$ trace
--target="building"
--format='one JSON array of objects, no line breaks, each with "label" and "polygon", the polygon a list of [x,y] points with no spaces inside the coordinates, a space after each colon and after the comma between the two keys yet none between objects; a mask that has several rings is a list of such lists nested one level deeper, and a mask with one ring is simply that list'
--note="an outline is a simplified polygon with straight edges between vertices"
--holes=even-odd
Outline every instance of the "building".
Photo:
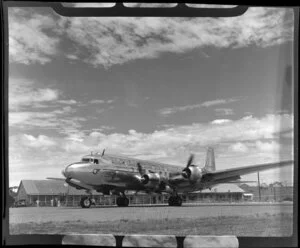
[{"label": "building", "polygon": [[[75,188],[68,186],[64,186],[65,182],[56,180],[22,180],[19,186],[16,197],[16,202],[21,200],[25,201],[27,206],[56,206],[57,204],[72,205],[79,205],[81,197],[88,194],[83,190],[76,190]],[[100,193],[96,193],[96,196],[101,194]]]},{"label": "building", "polygon": [[273,183],[275,184],[265,185],[267,184],[261,185],[260,190],[259,190],[258,186],[251,186],[247,184],[241,184],[240,186],[245,192],[253,194],[253,201],[264,201],[266,202],[271,201],[269,202],[278,201],[292,201],[293,199],[293,186],[284,186],[283,184],[279,183]]},{"label": "building", "polygon": [[210,189],[205,189],[201,191],[197,191],[193,192],[187,194],[186,198],[186,202],[194,201],[209,202],[232,202],[241,201],[244,199],[243,196],[245,192],[244,190],[239,187],[235,184],[219,184],[214,186]]},{"label": "building", "polygon": [[[22,180],[19,186],[16,197],[16,201],[25,201],[27,206],[79,206],[81,198],[88,195],[84,190],[78,190],[73,187],[65,186],[65,181],[53,180]],[[202,202],[215,202],[224,201],[231,202],[243,200],[244,191],[235,184],[220,184],[211,188],[186,194],[180,194],[184,202],[193,202],[197,201]],[[148,193],[130,191],[126,193],[130,205],[141,204],[168,204],[169,194],[165,193],[159,194],[146,194]],[[116,205],[116,200],[117,196],[113,195],[103,195],[100,193],[94,191],[93,194],[96,205],[108,205],[106,206]]]}]

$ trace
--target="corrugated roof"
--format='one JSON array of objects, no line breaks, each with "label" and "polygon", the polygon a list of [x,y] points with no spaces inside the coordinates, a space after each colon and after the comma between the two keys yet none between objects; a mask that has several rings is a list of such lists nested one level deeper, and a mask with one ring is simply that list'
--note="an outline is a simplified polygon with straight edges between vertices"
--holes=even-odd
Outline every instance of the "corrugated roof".
[{"label": "corrugated roof", "polygon": [[242,193],[245,191],[239,187],[235,184],[219,184],[212,187],[210,191],[210,189],[205,189],[201,191],[196,191],[192,193],[200,193],[198,192],[205,193],[229,193],[227,192],[236,193]]},{"label": "corrugated roof", "polygon": [[[24,187],[27,194],[30,195],[53,195],[64,194],[68,193],[70,195],[84,195],[87,193],[83,190],[78,190],[73,187],[69,186],[69,187],[64,186],[65,182],[64,181],[52,180],[22,180],[21,183]],[[97,195],[101,193],[95,192],[92,194]]]}]

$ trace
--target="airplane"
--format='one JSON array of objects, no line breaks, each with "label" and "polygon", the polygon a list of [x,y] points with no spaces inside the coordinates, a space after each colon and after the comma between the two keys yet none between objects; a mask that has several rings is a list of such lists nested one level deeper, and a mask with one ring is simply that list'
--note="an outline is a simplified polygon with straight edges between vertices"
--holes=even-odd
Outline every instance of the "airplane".
[{"label": "airplane", "polygon": [[164,192],[170,194],[168,201],[169,206],[182,206],[182,199],[178,193],[186,193],[213,187],[214,185],[222,183],[241,183],[241,175],[267,170],[272,168],[281,167],[294,164],[293,160],[282,161],[273,163],[259,164],[229,169],[220,170],[216,170],[214,151],[213,147],[208,147],[206,155],[205,165],[201,168],[193,163],[195,155],[191,154],[184,169],[178,166],[150,161],[109,154],[105,154],[105,149],[100,153],[92,153],[82,157],[81,161],[73,163],[65,167],[62,171],[63,178],[54,178],[50,177],[46,179],[58,180],[62,180],[71,186],[81,190],[85,190],[90,195],[81,198],[80,204],[82,208],[89,208],[94,201],[91,191],[95,190],[106,195],[118,195],[116,202],[117,206],[121,207],[125,207],[129,205],[129,201],[124,192],[130,190],[137,192],[142,191],[148,193],[156,193],[160,194]]}]

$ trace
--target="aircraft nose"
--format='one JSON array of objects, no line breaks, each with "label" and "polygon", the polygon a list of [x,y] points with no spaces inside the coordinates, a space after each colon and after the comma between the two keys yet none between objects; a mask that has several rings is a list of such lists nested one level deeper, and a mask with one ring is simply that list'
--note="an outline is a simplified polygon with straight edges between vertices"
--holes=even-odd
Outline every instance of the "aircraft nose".
[{"label": "aircraft nose", "polygon": [[61,172],[64,177],[67,177],[66,174],[65,170],[67,169],[63,169]]},{"label": "aircraft nose", "polygon": [[69,178],[70,176],[70,171],[69,166],[70,168],[72,164],[67,166],[66,167],[66,168],[62,170],[62,173],[65,178]]}]

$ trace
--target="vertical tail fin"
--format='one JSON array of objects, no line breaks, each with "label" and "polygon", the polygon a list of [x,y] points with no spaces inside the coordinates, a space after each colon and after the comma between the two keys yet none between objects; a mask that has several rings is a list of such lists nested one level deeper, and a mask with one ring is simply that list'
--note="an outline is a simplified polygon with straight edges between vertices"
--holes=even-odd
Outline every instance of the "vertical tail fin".
[{"label": "vertical tail fin", "polygon": [[206,156],[205,167],[203,167],[209,171],[214,171],[216,170],[215,163],[214,149],[212,147],[208,147]]}]

